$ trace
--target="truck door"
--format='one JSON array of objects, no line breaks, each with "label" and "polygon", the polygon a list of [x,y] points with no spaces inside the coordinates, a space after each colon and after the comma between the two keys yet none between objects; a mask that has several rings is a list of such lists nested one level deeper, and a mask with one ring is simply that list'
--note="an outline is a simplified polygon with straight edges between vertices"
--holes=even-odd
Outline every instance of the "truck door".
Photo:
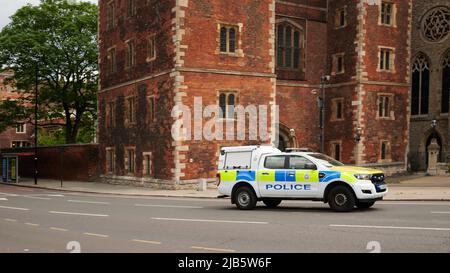
[{"label": "truck door", "polygon": [[275,155],[273,156],[267,156],[263,158],[257,173],[258,186],[260,193],[261,197],[285,197],[284,186],[286,182],[286,171],[287,157],[284,155]]},{"label": "truck door", "polygon": [[291,190],[287,190],[286,193],[287,197],[295,198],[297,197],[301,198],[306,197],[306,198],[315,197],[318,193],[319,172],[315,164],[306,158],[302,156],[298,155],[290,155],[288,158],[288,168],[286,174],[286,181],[287,187]]}]

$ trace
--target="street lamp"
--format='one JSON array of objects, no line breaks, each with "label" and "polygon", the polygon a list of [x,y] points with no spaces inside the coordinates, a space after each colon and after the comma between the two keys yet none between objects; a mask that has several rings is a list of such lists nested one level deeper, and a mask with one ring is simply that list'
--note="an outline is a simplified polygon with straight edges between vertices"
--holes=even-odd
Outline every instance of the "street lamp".
[{"label": "street lamp", "polygon": [[38,147],[38,66],[36,62],[35,69],[35,95],[34,116],[35,121],[34,132],[35,136],[34,143],[34,184],[37,185],[38,173],[38,155],[37,157],[38,150],[37,145]]},{"label": "street lamp", "polygon": [[318,104],[320,111],[320,131],[321,129],[320,138],[320,152],[323,153],[325,152],[325,100],[325,84],[329,82],[331,78],[329,75],[322,75],[320,79],[320,81],[321,97],[318,97]]}]

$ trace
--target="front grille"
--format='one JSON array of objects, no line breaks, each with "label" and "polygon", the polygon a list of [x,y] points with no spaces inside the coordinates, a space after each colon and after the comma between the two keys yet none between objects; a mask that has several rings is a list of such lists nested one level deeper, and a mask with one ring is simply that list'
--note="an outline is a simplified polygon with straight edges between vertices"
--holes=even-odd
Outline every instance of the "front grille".
[{"label": "front grille", "polygon": [[385,189],[381,189],[380,186],[386,184],[385,181],[385,175],[382,173],[378,173],[380,174],[376,174],[372,175],[371,180],[374,185],[375,185],[376,191],[377,193],[384,192],[387,190]]}]

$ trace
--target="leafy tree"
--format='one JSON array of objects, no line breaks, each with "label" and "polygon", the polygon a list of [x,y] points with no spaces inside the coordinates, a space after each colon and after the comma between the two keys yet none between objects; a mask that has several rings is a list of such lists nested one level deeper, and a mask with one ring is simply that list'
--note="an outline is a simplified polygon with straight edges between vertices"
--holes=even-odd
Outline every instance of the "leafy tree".
[{"label": "leafy tree", "polygon": [[[14,82],[18,89],[30,93],[34,92],[34,86],[37,81],[39,88],[38,104],[40,108],[39,115],[39,120],[48,120],[63,119],[65,143],[75,143],[81,128],[85,123],[86,117],[95,118],[97,104],[98,58],[97,24],[98,13],[96,5],[90,3],[67,0],[41,0],[40,4],[36,6],[28,5],[21,8],[11,17],[11,23],[4,27],[0,33],[0,62],[4,67],[14,71]],[[22,107],[28,107],[34,103],[34,96],[28,96]],[[22,116],[15,117],[10,115],[7,119],[11,121]],[[23,111],[30,114],[33,112]]]}]

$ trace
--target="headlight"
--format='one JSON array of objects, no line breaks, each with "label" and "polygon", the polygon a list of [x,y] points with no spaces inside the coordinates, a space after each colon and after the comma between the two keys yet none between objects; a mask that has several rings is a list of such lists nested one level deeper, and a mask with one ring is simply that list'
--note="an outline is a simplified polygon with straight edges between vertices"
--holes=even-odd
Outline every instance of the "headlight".
[{"label": "headlight", "polygon": [[368,174],[356,174],[353,176],[359,180],[371,180],[372,175]]}]

